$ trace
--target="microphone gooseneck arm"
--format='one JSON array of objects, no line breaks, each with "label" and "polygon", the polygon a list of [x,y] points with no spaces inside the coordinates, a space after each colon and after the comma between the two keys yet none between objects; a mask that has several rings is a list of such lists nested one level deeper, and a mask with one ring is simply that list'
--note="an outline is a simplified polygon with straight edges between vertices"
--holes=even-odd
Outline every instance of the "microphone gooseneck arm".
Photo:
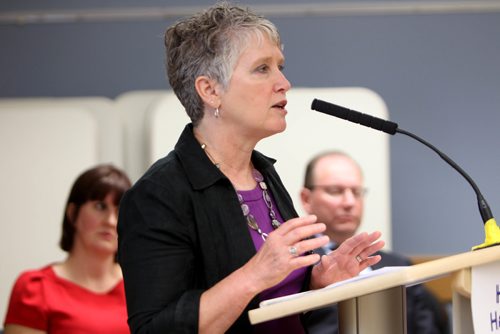
[{"label": "microphone gooseneck arm", "polygon": [[418,141],[431,149],[441,157],[446,162],[462,175],[472,187],[477,197],[480,214],[484,224],[485,234],[485,242],[480,245],[472,247],[473,250],[500,245],[500,229],[496,223],[489,206],[476,184],[468,174],[450,158],[431,144],[423,139],[412,133],[399,128],[397,123],[389,121],[369,115],[327,102],[318,99],[314,99],[311,106],[312,109],[323,113],[382,131],[392,135],[399,133],[406,135]]},{"label": "microphone gooseneck arm", "polygon": [[441,157],[445,161],[464,177],[474,190],[477,197],[479,210],[484,224],[488,221],[493,218],[493,216],[490,208],[477,186],[470,176],[458,165],[450,158],[445,154],[439,150],[433,145],[423,139],[412,133],[397,127],[396,132],[406,135],[418,141],[431,149]]}]

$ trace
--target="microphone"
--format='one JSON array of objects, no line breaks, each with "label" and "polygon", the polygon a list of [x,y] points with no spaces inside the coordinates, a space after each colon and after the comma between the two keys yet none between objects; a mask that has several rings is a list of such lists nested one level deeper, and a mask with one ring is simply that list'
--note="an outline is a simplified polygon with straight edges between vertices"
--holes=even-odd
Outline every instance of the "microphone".
[{"label": "microphone", "polygon": [[369,127],[392,135],[399,133],[406,135],[418,141],[431,149],[463,176],[472,187],[476,195],[480,213],[484,224],[485,234],[485,242],[471,248],[474,250],[500,245],[500,230],[492,214],[491,209],[475,183],[467,173],[450,158],[427,141],[408,131],[399,128],[397,123],[392,122],[356,111],[314,98],[310,109],[317,111],[336,117]]},{"label": "microphone", "polygon": [[365,114],[343,107],[317,99],[314,99],[311,108],[314,110],[333,116],[356,123],[373,128],[374,129],[382,131],[392,135],[396,133],[399,124],[385,120]]}]

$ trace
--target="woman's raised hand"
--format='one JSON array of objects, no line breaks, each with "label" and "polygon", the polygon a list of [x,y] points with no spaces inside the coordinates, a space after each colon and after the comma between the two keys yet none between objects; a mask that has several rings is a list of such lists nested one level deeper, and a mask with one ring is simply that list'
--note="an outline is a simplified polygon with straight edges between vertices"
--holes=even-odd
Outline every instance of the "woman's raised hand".
[{"label": "woman's raised hand", "polygon": [[311,289],[321,288],[333,283],[356,276],[364,269],[375,264],[380,261],[381,255],[372,255],[384,246],[384,241],[378,240],[382,234],[377,231],[372,233],[361,233],[350,238],[343,242],[338,248],[327,255],[322,256],[320,262],[313,268],[311,280]]},{"label": "woman's raised hand", "polygon": [[325,245],[329,240],[327,236],[323,236],[314,238],[315,235],[324,231],[326,227],[323,223],[316,223],[317,218],[313,215],[301,217],[292,219],[283,224],[277,229],[270,233],[264,244],[254,257],[242,268],[254,284],[258,284],[257,290],[262,291],[277,284],[287,277],[291,272],[302,267],[309,266],[319,261],[320,258],[318,254],[308,254],[308,252]]}]

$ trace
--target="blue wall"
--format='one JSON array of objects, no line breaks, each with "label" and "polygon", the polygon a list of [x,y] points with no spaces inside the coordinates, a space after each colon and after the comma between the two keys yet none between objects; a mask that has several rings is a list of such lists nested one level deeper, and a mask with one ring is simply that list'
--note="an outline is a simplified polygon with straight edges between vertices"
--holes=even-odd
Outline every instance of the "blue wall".
[{"label": "blue wall", "polygon": [[[486,13],[412,14],[388,15],[298,15],[292,16],[268,15],[280,29],[285,44],[286,74],[295,87],[363,86],[378,92],[387,103],[391,119],[401,127],[426,139],[446,153],[471,175],[488,201],[494,214],[500,215],[500,137],[497,129],[500,124],[500,11]],[[47,96],[115,96],[125,91],[145,89],[168,89],[163,66],[163,30],[176,19],[81,23],[0,24],[0,97]],[[466,251],[483,241],[484,235],[474,193],[464,179],[429,149],[400,133],[391,138],[391,165],[393,249],[408,254],[445,254]],[[101,1],[22,1],[0,1],[0,14],[10,10],[96,8],[103,6]],[[108,1],[105,5],[125,6],[187,6],[213,3],[209,1],[116,1]],[[274,4],[308,3],[304,1],[284,1],[274,0]],[[267,1],[245,1],[249,5],[262,5]]]}]

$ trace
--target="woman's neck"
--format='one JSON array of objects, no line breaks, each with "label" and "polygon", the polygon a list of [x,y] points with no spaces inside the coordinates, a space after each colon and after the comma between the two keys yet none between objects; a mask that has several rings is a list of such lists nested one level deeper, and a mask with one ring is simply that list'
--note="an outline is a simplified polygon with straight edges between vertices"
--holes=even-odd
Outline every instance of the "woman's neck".
[{"label": "woman's neck", "polygon": [[57,275],[85,288],[93,292],[102,293],[111,290],[122,278],[121,270],[118,264],[114,261],[114,256],[102,257],[96,257],[76,251],[72,251],[63,263],[61,263],[54,266],[54,269]]},{"label": "woman's neck", "polygon": [[252,174],[253,167],[251,161],[251,156],[255,145],[240,140],[240,136],[225,134],[221,131],[207,131],[202,125],[194,129],[194,134],[200,145],[211,161],[215,165],[229,178],[235,188],[239,190],[246,190],[253,189],[256,184]]}]

